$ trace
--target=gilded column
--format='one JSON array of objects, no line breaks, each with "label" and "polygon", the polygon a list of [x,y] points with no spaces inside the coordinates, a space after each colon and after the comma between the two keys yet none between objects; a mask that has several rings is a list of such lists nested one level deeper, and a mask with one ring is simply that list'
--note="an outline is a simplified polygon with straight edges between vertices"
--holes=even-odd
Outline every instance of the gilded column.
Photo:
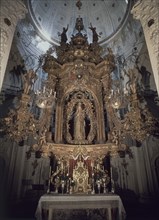
[{"label": "gilded column", "polygon": [[144,33],[147,46],[149,54],[151,64],[153,72],[157,90],[157,91],[159,95],[159,1],[157,0],[139,0],[133,7],[131,12],[132,12],[134,18],[140,20],[141,24],[143,28]]},{"label": "gilded column", "polygon": [[24,18],[26,13],[27,13],[27,10],[22,0],[1,0],[0,7],[0,90],[1,92],[4,77],[7,64],[10,51],[13,38],[15,30],[17,23],[19,20]]}]

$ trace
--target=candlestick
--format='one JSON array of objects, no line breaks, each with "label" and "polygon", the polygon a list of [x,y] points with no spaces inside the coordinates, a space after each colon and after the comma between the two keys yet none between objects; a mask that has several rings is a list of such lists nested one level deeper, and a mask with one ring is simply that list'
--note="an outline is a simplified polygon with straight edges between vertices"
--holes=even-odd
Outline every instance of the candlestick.
[{"label": "candlestick", "polygon": [[50,189],[51,177],[51,165],[49,171],[49,175],[48,188],[47,193],[50,193]]}]

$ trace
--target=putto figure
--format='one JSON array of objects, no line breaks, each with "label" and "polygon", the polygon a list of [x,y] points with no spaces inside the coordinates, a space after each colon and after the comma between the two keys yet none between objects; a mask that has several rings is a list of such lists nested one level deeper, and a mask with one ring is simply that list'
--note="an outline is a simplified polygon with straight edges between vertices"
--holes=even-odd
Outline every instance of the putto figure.
[{"label": "putto figure", "polygon": [[97,43],[98,42],[98,38],[101,37],[97,34],[96,29],[96,27],[93,27],[91,23],[90,24],[89,30],[90,29],[92,31],[93,35],[93,43]]},{"label": "putto figure", "polygon": [[66,34],[68,30],[69,25],[67,25],[67,28],[63,27],[63,32],[60,34],[61,38],[61,43],[66,43],[67,41],[67,34]]}]

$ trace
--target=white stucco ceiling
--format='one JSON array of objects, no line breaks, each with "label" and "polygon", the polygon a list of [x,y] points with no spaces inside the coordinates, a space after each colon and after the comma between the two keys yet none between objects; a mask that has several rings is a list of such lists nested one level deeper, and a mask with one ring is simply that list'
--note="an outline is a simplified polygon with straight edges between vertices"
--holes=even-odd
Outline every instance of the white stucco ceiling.
[{"label": "white stucco ceiling", "polygon": [[[92,31],[89,29],[90,23],[97,29],[97,33],[102,37],[98,40],[103,49],[103,57],[107,52],[107,47],[111,48],[117,58],[126,58],[131,63],[132,52],[135,47],[141,48],[144,41],[140,23],[133,18],[130,12],[133,4],[130,0],[128,5],[125,0],[81,0],[82,4],[80,11],[76,6],[77,0],[24,0],[24,2],[28,8],[28,15],[18,23],[15,33],[14,40],[27,69],[32,69],[37,70],[39,63],[39,57],[44,55],[50,47],[54,48],[54,52],[52,55],[56,57],[56,47],[60,42],[60,38],[59,33],[61,33],[63,28],[69,24],[68,37],[68,43],[74,30],[76,18],[80,16],[83,20],[85,30],[85,34],[87,34],[89,43],[92,43]],[[43,72],[40,67],[37,72],[43,77]],[[14,48],[12,53],[16,58],[16,53]],[[13,57],[11,55],[9,60],[13,61]]]},{"label": "white stucco ceiling", "polygon": [[60,42],[60,38],[59,33],[61,33],[63,28],[69,24],[68,37],[68,43],[74,30],[76,18],[82,17],[85,29],[85,34],[87,34],[89,43],[92,43],[92,31],[89,29],[90,23],[97,29],[98,34],[100,34],[99,42],[103,49],[103,57],[107,52],[107,47],[111,47],[115,55],[127,57],[132,53],[132,49],[137,45],[142,46],[139,34],[141,30],[141,26],[138,21],[133,19],[130,11],[132,6],[131,1],[127,5],[126,0],[81,0],[82,4],[80,11],[76,6],[77,0],[23,0],[28,8],[28,13],[25,19],[21,20],[18,24],[15,34],[15,39],[20,53],[28,69],[31,68],[36,69],[38,65],[38,58],[45,53],[51,47],[55,48],[54,56],[56,57],[56,47]]},{"label": "white stucco ceiling", "polygon": [[126,0],[81,0],[82,5],[80,9],[76,6],[77,0],[28,0],[28,9],[34,24],[43,37],[49,41],[50,43],[59,44],[60,39],[59,35],[62,31],[63,27],[69,25],[68,34],[67,32],[68,37],[68,41],[73,33],[75,25],[76,18],[80,16],[83,20],[85,31],[88,37],[88,41],[91,42],[92,36],[91,30],[89,29],[90,23],[97,29],[97,32],[100,36],[99,43],[104,43],[111,39],[115,34],[120,31],[127,19],[128,15],[130,11],[130,0],[128,4]]}]

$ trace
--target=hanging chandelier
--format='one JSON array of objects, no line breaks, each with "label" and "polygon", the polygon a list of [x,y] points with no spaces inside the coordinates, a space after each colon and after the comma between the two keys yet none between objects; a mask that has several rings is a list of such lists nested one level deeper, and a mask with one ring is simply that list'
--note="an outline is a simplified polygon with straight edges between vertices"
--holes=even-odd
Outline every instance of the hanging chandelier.
[{"label": "hanging chandelier", "polygon": [[55,105],[56,97],[56,93],[55,91],[53,95],[52,93],[52,89],[50,89],[43,87],[43,89],[42,90],[38,90],[35,92],[36,96],[36,101],[35,101],[37,106],[42,109],[47,108],[53,108]]},{"label": "hanging chandelier", "polygon": [[123,89],[121,85],[121,82],[119,80],[115,80],[113,81],[112,82],[112,87],[109,97],[110,103],[114,109],[118,109],[125,108],[127,106],[128,102],[128,91],[125,90],[127,89]]}]

